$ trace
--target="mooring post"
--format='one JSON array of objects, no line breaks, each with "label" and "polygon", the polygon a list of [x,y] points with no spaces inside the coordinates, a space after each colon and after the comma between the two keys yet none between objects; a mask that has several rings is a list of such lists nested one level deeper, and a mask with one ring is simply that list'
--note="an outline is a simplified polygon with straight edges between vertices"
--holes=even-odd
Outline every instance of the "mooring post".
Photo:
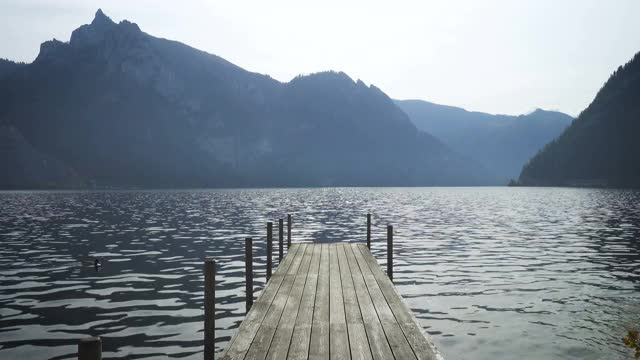
[{"label": "mooring post", "polygon": [[279,263],[283,262],[282,261],[283,255],[283,218],[279,219]]},{"label": "mooring post", "polygon": [[390,280],[393,281],[393,226],[388,224],[387,229],[387,274]]},{"label": "mooring post", "polygon": [[292,219],[291,214],[287,214],[287,248],[288,250],[291,246],[291,235]]},{"label": "mooring post", "polygon": [[252,238],[245,238],[245,276],[246,284],[245,288],[246,300],[246,312],[248,313],[252,306],[253,302],[253,271],[252,242]]},{"label": "mooring post", "polygon": [[267,261],[266,278],[267,282],[268,282],[272,274],[272,237],[273,223],[271,222],[267,222]]},{"label": "mooring post", "polygon": [[102,343],[100,337],[88,337],[80,340],[78,347],[78,360],[102,360]]},{"label": "mooring post", "polygon": [[366,236],[367,246],[370,251],[371,248],[371,214],[369,213],[367,213],[367,234]]},{"label": "mooring post", "polygon": [[215,288],[216,266],[215,260],[212,258],[206,258],[204,268],[204,303],[205,320],[204,325],[204,360],[213,360],[215,356]]}]

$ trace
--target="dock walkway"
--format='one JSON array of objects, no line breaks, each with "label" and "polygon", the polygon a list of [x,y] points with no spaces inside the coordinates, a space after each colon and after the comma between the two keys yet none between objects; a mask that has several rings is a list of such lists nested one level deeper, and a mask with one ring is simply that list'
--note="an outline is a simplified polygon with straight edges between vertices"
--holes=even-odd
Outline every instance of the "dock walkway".
[{"label": "dock walkway", "polygon": [[221,358],[228,359],[442,359],[433,345],[423,333],[405,303],[366,246],[346,243],[328,244],[294,243],[250,310]]}]

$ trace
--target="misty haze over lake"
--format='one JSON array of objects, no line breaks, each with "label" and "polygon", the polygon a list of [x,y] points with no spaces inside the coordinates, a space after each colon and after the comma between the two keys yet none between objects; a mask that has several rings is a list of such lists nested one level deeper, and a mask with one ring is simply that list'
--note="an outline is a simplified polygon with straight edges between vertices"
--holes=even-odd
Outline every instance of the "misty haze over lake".
[{"label": "misty haze over lake", "polygon": [[[307,359],[617,359],[640,358],[640,41],[638,1],[571,0],[374,2],[361,0],[302,3],[291,0],[232,2],[211,1],[161,2],[82,0],[5,0],[0,7],[0,359],[77,359],[81,360],[114,359]],[[278,265],[278,223],[293,214],[293,252]],[[273,222],[274,277],[265,242],[267,222]],[[373,246],[367,250],[370,221],[373,217]]]}]

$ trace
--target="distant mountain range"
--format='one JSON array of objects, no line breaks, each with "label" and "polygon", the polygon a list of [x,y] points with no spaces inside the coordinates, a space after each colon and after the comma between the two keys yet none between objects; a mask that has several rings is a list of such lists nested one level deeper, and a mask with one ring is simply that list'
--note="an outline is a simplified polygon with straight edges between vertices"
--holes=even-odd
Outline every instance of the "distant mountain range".
[{"label": "distant mountain range", "polygon": [[640,187],[640,143],[637,138],[640,133],[640,52],[631,61],[617,69],[597,94],[593,101],[558,139],[550,143],[525,166],[518,181],[523,185],[594,186],[621,187]]},{"label": "distant mountain range", "polygon": [[453,150],[430,134],[419,130],[381,89],[351,79],[343,73],[327,72],[298,77],[285,84],[266,76],[247,71],[221,58],[173,41],[157,38],[142,32],[136,24],[126,21],[116,24],[99,10],[92,23],[75,29],[68,43],[54,40],[43,43],[37,59],[31,64],[0,63],[0,188],[138,187],[305,186],[350,186],[478,185],[490,183],[492,177],[483,166]]},{"label": "distant mountain range", "polygon": [[476,161],[489,170],[497,183],[505,184],[511,179],[517,179],[525,163],[540,150],[543,146],[557,137],[569,126],[573,118],[563,113],[538,109],[529,114],[517,116],[495,115],[479,112],[472,112],[461,108],[436,104],[419,100],[396,100],[396,104],[406,113],[418,128],[433,135],[461,154]]}]

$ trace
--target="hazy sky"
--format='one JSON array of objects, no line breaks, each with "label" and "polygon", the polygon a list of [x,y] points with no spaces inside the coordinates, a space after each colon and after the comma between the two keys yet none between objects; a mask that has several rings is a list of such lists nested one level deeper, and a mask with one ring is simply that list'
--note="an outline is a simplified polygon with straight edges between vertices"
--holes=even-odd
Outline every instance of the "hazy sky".
[{"label": "hazy sky", "polygon": [[332,69],[344,71],[352,77],[377,86],[392,97],[400,99],[415,98],[487,112],[515,114],[528,112],[537,107],[559,110],[575,115],[585,108],[611,73],[640,50],[640,0],[551,0],[367,1],[331,0],[315,1],[293,0],[289,1],[199,0],[170,1],[148,0],[0,0],[0,57],[29,62],[36,57],[41,42],[53,38],[68,41],[73,29],[92,20],[95,9],[100,8],[115,21],[130,20],[152,35],[177,40],[222,57],[248,70],[268,74],[281,81],[287,81],[298,74]]}]

